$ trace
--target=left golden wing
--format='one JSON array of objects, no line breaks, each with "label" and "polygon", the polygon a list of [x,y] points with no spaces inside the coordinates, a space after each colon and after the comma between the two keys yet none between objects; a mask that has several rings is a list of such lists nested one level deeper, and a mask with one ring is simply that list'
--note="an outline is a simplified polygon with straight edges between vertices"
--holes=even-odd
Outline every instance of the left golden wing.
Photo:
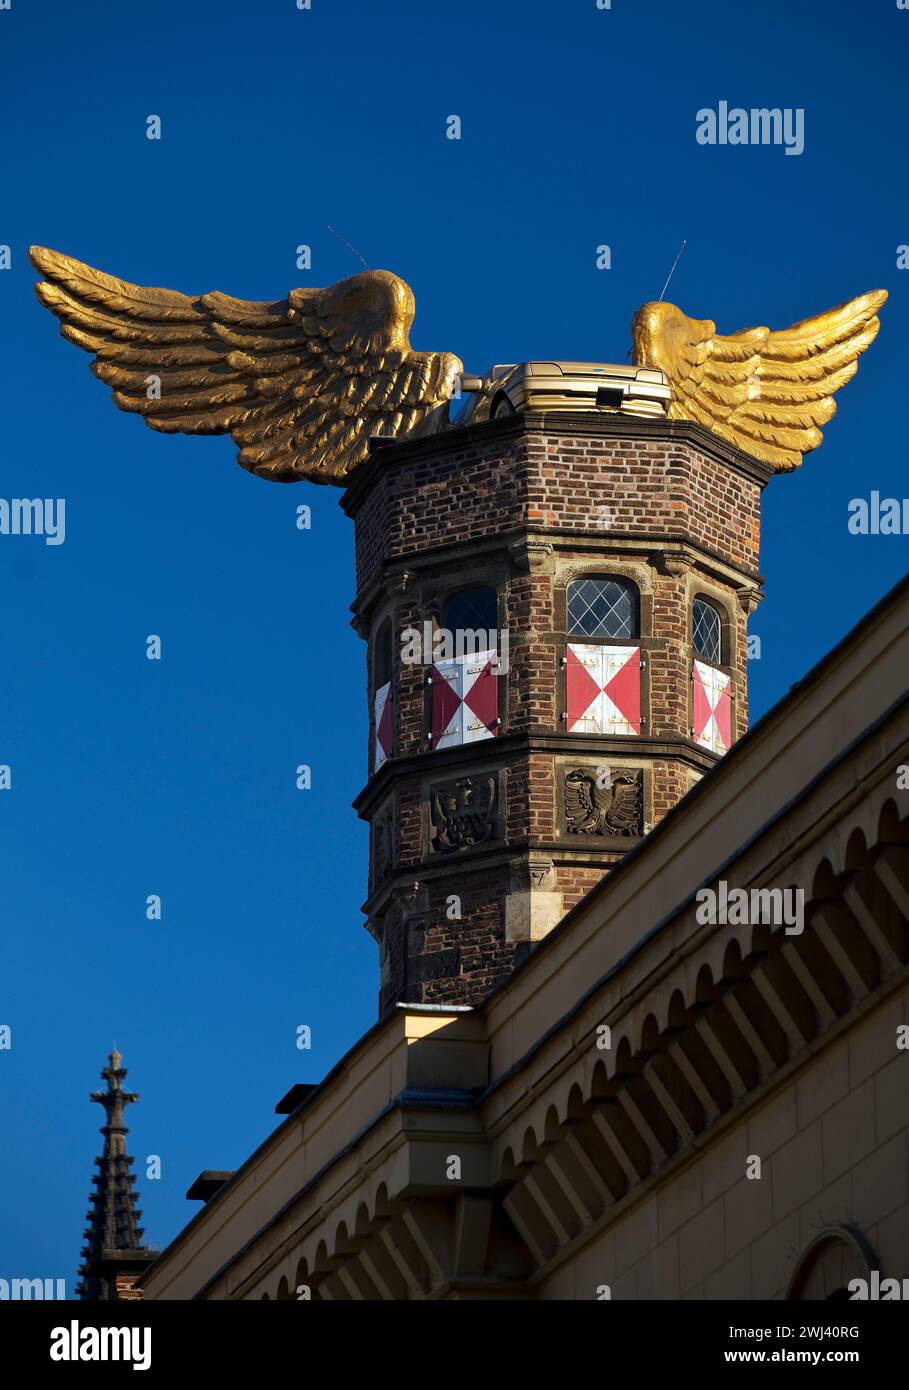
[{"label": "left golden wing", "polygon": [[836,413],[834,394],[856,373],[858,356],[872,343],[880,327],[877,312],[887,298],[887,292],[879,289],[857,297],[826,312],[776,332],[762,326],[727,336],[717,334],[713,321],[691,319],[671,303],[648,302],[635,313],[632,328],[635,364],[664,370],[674,393],[668,417],[694,420],[782,472],[799,467],[804,454],[822,443],[821,428]]},{"label": "left golden wing", "polygon": [[61,331],[68,340],[94,355],[93,374],[111,387],[118,408],[140,414],[149,427],[166,433],[231,434],[238,447],[238,463],[263,478],[285,482],[300,479],[343,485],[368,454],[370,437],[427,434],[443,427],[462,363],[450,353],[412,351],[408,332],[414,316],[413,293],[403,280],[387,271],[369,270],[326,288],[292,289],[281,302],[251,302],[214,292],[192,297],[176,291],[133,285],[52,250],[32,246],[29,257],[46,278],[35,287],[38,297],[62,322]]}]

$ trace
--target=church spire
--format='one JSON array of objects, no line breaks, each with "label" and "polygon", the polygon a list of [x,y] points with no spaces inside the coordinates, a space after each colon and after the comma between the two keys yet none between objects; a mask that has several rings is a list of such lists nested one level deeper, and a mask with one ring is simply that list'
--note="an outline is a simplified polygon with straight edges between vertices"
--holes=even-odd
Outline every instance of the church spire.
[{"label": "church spire", "polygon": [[126,1152],[125,1106],[139,1100],[139,1096],[122,1088],[127,1072],[121,1065],[121,1055],[115,1048],[109,1055],[109,1065],[100,1072],[107,1089],[90,1093],[90,1099],[105,1108],[105,1122],[100,1131],[104,1138],[103,1154],[95,1160],[98,1171],[92,1179],[95,1189],[90,1198],[91,1209],[88,1213],[77,1294],[83,1300],[111,1300],[122,1298],[138,1273],[150,1264],[155,1252],[148,1251],[142,1242],[143,1230],[138,1223],[141,1213],[136,1206],[135,1179],[130,1170],[134,1160]]}]

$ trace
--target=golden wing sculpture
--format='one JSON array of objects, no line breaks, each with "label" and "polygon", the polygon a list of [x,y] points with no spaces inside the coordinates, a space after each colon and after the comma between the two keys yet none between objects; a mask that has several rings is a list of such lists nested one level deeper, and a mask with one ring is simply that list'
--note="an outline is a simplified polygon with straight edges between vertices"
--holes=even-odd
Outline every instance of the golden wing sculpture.
[{"label": "golden wing sculpture", "polygon": [[414,316],[414,295],[402,280],[386,271],[369,270],[324,289],[296,289],[276,303],[243,301],[217,292],[190,297],[176,291],[132,285],[51,250],[33,246],[29,257],[46,279],[35,287],[39,299],[62,320],[62,335],[95,356],[93,374],[113,388],[115,403],[123,410],[139,413],[155,431],[195,434],[231,434],[239,448],[238,463],[266,479],[289,482],[301,479],[341,485],[367,454],[370,435],[400,436],[434,432],[446,422],[448,405],[463,365],[450,353],[412,352],[407,335]]},{"label": "golden wing sculpture", "polygon": [[836,413],[834,394],[856,373],[858,356],[872,343],[879,329],[878,311],[888,294],[880,289],[854,298],[831,310],[776,332],[762,326],[727,336],[717,334],[713,321],[691,319],[671,303],[651,302],[637,310],[632,325],[634,363],[664,370],[672,388],[669,418],[694,420],[782,472],[800,466],[803,454],[817,447],[823,438],[820,428]]},{"label": "golden wing sculpture", "polygon": [[[244,301],[216,292],[193,298],[172,290],[134,286],[49,249],[30,248],[32,262],[47,278],[36,286],[37,297],[62,320],[62,335],[94,355],[93,373],[113,388],[114,402],[160,432],[233,435],[242,467],[273,481],[311,480],[342,485],[367,454],[369,436],[411,437],[438,432],[448,424],[448,405],[463,367],[452,353],[414,353],[407,338],[414,314],[413,293],[403,281],[387,271],[367,271],[324,289],[296,289],[276,303]],[[647,303],[635,313],[632,328],[635,364],[663,369],[672,389],[669,418],[695,420],[780,471],[793,470],[822,439],[821,428],[835,413],[834,393],[856,372],[857,358],[877,335],[885,291],[873,291],[779,332],[762,327],[719,336],[712,321],[691,319],[666,301]]]}]

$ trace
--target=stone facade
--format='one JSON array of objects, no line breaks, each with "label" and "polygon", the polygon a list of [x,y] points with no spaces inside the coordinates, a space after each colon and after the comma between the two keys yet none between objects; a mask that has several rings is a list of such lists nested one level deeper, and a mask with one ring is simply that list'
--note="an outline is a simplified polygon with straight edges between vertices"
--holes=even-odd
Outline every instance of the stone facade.
[{"label": "stone facade", "polygon": [[[721,671],[731,677],[732,740],[747,728],[747,618],[761,597],[758,561],[761,493],[768,470],[696,425],[593,415],[525,416],[493,422],[430,439],[377,448],[342,500],[356,527],[357,587],[354,624],[366,640],[370,710],[376,689],[376,649],[383,633],[393,634],[391,756],[374,771],[375,721],[370,726],[370,779],[355,805],[372,827],[371,876],[364,911],[381,953],[380,1014],[399,1002],[478,1002],[684,795],[717,758],[693,736],[692,611],[696,596],[712,604],[723,622]],[[428,666],[399,660],[402,633],[439,625],[447,597],[479,586],[495,589],[496,629],[508,633],[508,671],[498,677],[496,736],[456,747],[434,748]],[[641,651],[639,733],[574,733],[567,728],[568,585],[591,576],[616,578],[632,585],[639,605],[638,634],[623,645]],[[455,797],[492,778],[498,791],[493,825],[440,855],[431,824],[440,785]],[[594,834],[569,809],[586,790],[576,774],[606,766],[616,788],[636,783],[639,808],[632,827],[606,814]]]}]

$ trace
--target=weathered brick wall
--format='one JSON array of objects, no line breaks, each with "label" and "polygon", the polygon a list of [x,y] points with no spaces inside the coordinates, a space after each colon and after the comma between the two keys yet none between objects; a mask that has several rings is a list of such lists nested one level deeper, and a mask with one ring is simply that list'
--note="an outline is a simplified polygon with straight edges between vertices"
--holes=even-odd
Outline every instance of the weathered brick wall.
[{"label": "weathered brick wall", "polygon": [[689,769],[679,762],[666,759],[655,759],[653,763],[653,825],[657,824],[682,798],[692,786],[692,779],[698,780],[697,774],[693,775]]},{"label": "weathered brick wall", "polygon": [[557,695],[557,678],[561,653],[555,645],[553,627],[553,585],[551,576],[517,573],[507,578],[504,610],[505,621],[509,634],[511,677],[508,682],[507,727],[510,731],[525,731],[534,727],[556,729],[558,720]]},{"label": "weathered brick wall", "polygon": [[115,1281],[115,1301],[141,1301],[143,1297],[142,1289],[134,1284],[139,1275],[133,1274],[117,1274]]},{"label": "weathered brick wall", "polygon": [[514,526],[533,526],[575,531],[604,530],[601,508],[609,508],[609,530],[633,534],[686,536],[748,571],[757,569],[760,533],[760,484],[694,446],[677,440],[595,439],[579,436],[525,434],[512,438],[472,442],[442,454],[380,449],[367,467],[376,469],[369,504],[357,518],[356,551],[358,591],[367,588],[384,562],[415,556],[432,548],[491,538]]},{"label": "weathered brick wall", "polygon": [[461,917],[455,921],[448,916],[449,900],[455,886],[449,881],[430,884],[426,910],[403,914],[395,907],[386,920],[387,975],[380,995],[380,1013],[402,1000],[427,1003],[450,1002],[456,992],[458,1003],[477,1003],[514,968],[516,945],[505,940],[505,904],[509,883],[508,871],[498,867],[483,875],[466,875],[455,885],[461,902]]},{"label": "weathered brick wall", "polygon": [[430,1003],[451,1000],[452,978],[457,978],[458,999],[464,1003],[478,1003],[514,966],[514,945],[505,941],[504,903],[508,888],[507,874],[499,871],[489,876],[466,876],[457,884],[462,910],[462,919],[453,922],[446,917],[446,901],[452,890],[451,883],[431,887],[429,921],[425,941],[428,972],[432,967],[432,951],[448,950],[457,956],[457,969],[448,977],[434,978],[429,973],[424,986],[424,1001]]},{"label": "weathered brick wall", "polygon": [[605,866],[601,864],[595,867],[584,867],[577,865],[566,865],[558,866],[556,872],[557,889],[561,892],[565,911],[573,907],[603,878]]}]

